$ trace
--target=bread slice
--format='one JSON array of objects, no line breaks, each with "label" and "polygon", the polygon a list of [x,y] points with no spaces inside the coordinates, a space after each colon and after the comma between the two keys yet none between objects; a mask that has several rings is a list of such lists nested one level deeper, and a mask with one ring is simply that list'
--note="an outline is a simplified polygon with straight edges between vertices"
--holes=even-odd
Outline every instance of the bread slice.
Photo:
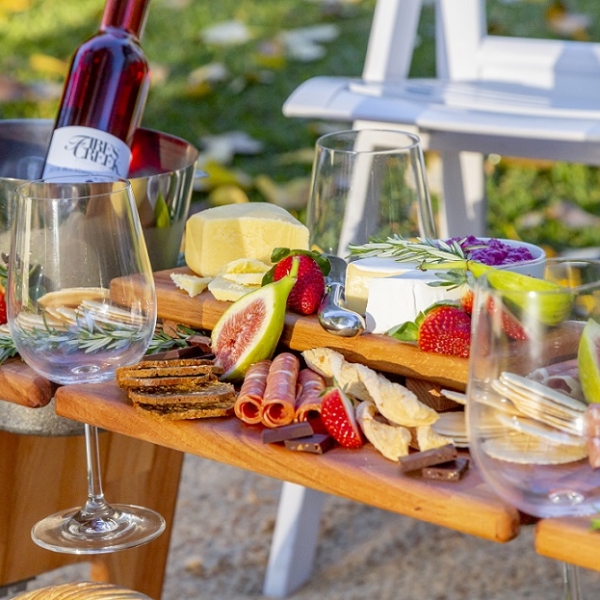
[{"label": "bread slice", "polygon": [[220,375],[223,371],[214,365],[211,359],[188,358],[186,359],[143,361],[131,366],[119,367],[116,372],[117,383],[133,378],[165,377],[170,376],[182,376],[208,374]]},{"label": "bread slice", "polygon": [[219,380],[211,373],[202,373],[197,375],[185,376],[150,377],[146,378],[130,377],[123,379],[119,382],[119,386],[124,389],[136,391],[150,392],[159,394],[167,392],[190,392],[203,389]]},{"label": "bread slice", "polygon": [[186,393],[179,393],[172,391],[161,393],[151,393],[134,390],[129,390],[129,396],[136,408],[147,411],[168,420],[174,420],[223,416],[232,416],[236,397],[235,388],[230,383],[216,382],[209,382],[204,388]]},{"label": "bread slice", "polygon": [[222,417],[231,417],[234,413],[233,404],[229,407],[196,408],[190,407],[186,408],[182,407],[177,410],[157,410],[156,407],[149,409],[140,405],[136,405],[136,409],[145,411],[162,420],[170,421]]}]

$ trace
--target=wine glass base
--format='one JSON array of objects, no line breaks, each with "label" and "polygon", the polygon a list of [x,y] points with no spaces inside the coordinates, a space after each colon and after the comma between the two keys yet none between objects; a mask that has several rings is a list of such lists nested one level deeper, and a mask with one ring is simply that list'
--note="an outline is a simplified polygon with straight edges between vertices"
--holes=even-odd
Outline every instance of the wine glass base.
[{"label": "wine glass base", "polygon": [[113,512],[107,517],[102,517],[84,521],[77,518],[81,509],[73,508],[56,513],[36,523],[31,532],[32,539],[37,545],[55,552],[80,555],[103,554],[136,547],[151,541],[157,537],[164,531],[166,524],[164,518],[154,511],[143,507],[132,505],[112,504]]}]

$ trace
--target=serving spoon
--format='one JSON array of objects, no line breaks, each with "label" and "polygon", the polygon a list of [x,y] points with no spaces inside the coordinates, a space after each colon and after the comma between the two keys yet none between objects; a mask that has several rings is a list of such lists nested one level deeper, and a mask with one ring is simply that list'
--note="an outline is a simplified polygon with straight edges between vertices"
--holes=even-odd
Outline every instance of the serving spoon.
[{"label": "serving spoon", "polygon": [[346,267],[345,259],[332,255],[326,255],[331,265],[330,271],[326,278],[326,284],[325,293],[318,310],[318,320],[322,327],[330,333],[344,337],[353,337],[365,331],[365,319],[359,314],[343,307]]}]

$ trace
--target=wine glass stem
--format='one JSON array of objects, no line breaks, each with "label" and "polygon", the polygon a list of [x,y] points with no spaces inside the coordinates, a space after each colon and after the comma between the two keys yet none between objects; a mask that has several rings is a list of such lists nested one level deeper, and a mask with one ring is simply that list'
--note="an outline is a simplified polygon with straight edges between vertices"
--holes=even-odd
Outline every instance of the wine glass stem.
[{"label": "wine glass stem", "polygon": [[580,600],[582,599],[580,587],[579,574],[579,568],[575,565],[565,562],[563,565],[564,571],[563,575],[564,579],[565,595],[565,600]]},{"label": "wine glass stem", "polygon": [[88,488],[88,496],[86,505],[81,511],[97,513],[107,506],[104,497],[102,487],[100,459],[98,431],[97,427],[86,424],[84,426],[86,449],[87,472]]}]

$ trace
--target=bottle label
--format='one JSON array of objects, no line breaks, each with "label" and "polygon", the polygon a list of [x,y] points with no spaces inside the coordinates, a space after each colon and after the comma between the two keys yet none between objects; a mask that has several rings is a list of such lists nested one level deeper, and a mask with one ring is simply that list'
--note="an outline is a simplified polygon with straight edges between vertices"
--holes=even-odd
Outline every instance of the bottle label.
[{"label": "bottle label", "polygon": [[72,126],[55,129],[52,136],[44,170],[43,176],[46,177],[71,173],[87,173],[110,174],[125,178],[128,176],[131,153],[130,148],[120,139],[106,132],[88,127]]}]

